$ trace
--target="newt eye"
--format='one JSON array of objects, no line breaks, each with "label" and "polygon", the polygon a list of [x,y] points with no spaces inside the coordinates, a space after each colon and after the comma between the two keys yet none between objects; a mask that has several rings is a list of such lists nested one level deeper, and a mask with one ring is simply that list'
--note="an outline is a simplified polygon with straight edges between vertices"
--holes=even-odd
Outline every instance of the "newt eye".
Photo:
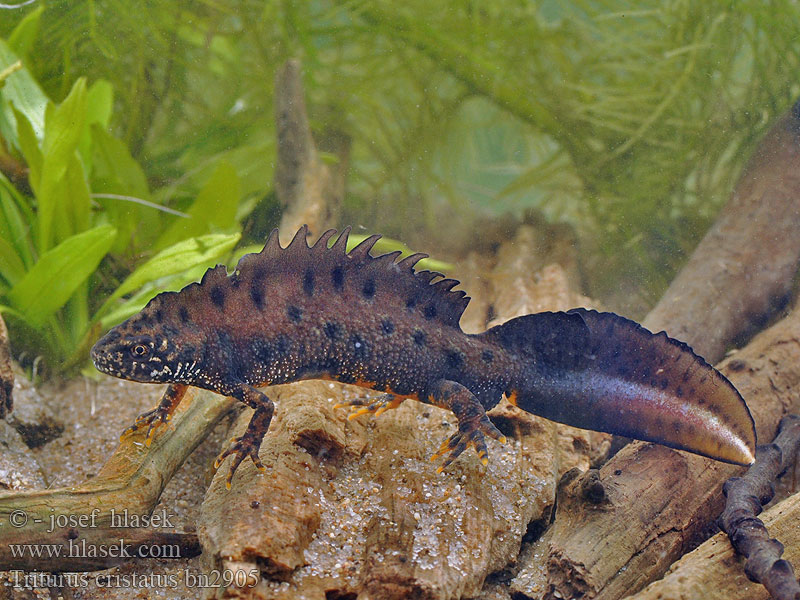
[{"label": "newt eye", "polygon": [[137,357],[141,357],[145,356],[148,352],[148,347],[142,344],[137,344],[131,348],[131,352],[133,356]]}]

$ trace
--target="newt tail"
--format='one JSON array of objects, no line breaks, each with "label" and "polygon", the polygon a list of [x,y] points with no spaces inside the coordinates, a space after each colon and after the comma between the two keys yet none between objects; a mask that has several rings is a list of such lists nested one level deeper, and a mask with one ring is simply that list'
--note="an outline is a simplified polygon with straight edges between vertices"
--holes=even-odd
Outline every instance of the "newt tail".
[{"label": "newt tail", "polygon": [[244,256],[230,275],[222,264],[206,272],[201,282],[156,296],[141,312],[109,331],[92,349],[92,360],[100,371],[133,381],[170,384],[157,408],[142,415],[128,431],[147,426],[147,441],[156,427],[167,422],[190,385],[233,397],[254,409],[249,427],[217,461],[233,456],[227,486],[240,463],[249,457],[261,468],[258,451],[275,409],[271,399],[258,387],[322,377],[377,390],[382,397],[349,403],[356,413],[382,413],[409,398],[451,410],[458,418],[458,431],[442,444],[443,468],[471,445],[484,463],[489,459],[485,437],[503,438],[486,414],[505,395],[520,408],[557,422],[659,443],[735,464],[752,464],[756,443],[754,423],[745,402],[729,381],[688,347],[662,333],[655,334],[616,314],[581,309],[523,316],[477,335],[463,333],[458,322],[469,300],[463,291],[452,291],[458,282],[435,273],[413,269],[424,254],[415,254],[398,261],[399,251],[375,257],[369,253],[379,236],[370,237],[347,253],[348,227],[331,246],[335,230],[326,231],[312,247],[306,243],[307,229],[303,226],[286,248],[280,246],[276,229],[260,253]]}]

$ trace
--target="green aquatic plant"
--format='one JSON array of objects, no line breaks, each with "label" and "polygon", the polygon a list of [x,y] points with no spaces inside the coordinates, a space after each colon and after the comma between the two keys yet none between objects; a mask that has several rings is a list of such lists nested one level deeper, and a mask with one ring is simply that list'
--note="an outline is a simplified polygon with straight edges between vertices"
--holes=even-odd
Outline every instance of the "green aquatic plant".
[{"label": "green aquatic plant", "polygon": [[[81,76],[94,83],[86,88],[89,108],[77,147],[89,192],[88,226],[84,189],[76,224],[66,226],[56,211],[33,228],[27,250],[16,250],[7,267],[18,275],[32,266],[23,252],[50,250],[51,244],[106,224],[117,229],[108,258],[91,277],[110,295],[139,261],[169,246],[171,237],[234,231],[256,204],[268,204],[260,231],[273,226],[278,212],[271,181],[275,157],[274,74],[287,58],[301,57],[312,125],[325,158],[348,167],[342,221],[414,242],[448,235],[440,225],[443,215],[457,215],[463,225],[532,210],[574,226],[588,249],[591,292],[602,297],[628,278],[645,305],[656,299],[730,193],[742,165],[765,128],[800,95],[795,74],[800,62],[795,26],[800,7],[790,0],[719,2],[592,0],[517,2],[347,0],[171,2],[127,3],[116,0],[95,0],[83,3],[56,2],[3,12],[0,30],[22,63],[3,61],[4,96],[25,77],[41,85],[40,94],[18,98],[13,107],[27,118],[42,155],[62,150],[42,147],[47,99],[67,102]],[[120,198],[134,198],[197,217],[191,208],[207,183],[233,173],[238,177],[238,200],[227,198],[218,223],[200,229],[180,217]],[[1,132],[11,153],[37,164],[29,133],[19,137],[13,110],[4,106]],[[25,224],[33,222],[25,207],[38,206],[40,192],[47,207],[50,184],[43,179],[32,202],[19,184],[2,186]],[[338,139],[348,140],[349,153],[329,148]],[[64,170],[78,183],[70,158]]]},{"label": "green aquatic plant", "polygon": [[[5,73],[0,92],[0,131],[6,161],[25,160],[30,194],[23,193],[5,176],[0,174],[0,307],[25,352],[44,357],[51,373],[77,366],[101,331],[140,309],[157,292],[181,287],[197,277],[197,269],[203,269],[229,253],[240,238],[234,218],[239,199],[238,178],[229,165],[220,163],[185,214],[154,219],[161,207],[150,201],[144,174],[121,143],[106,132],[112,104],[112,86],[101,80],[90,86],[80,77],[60,105],[49,101],[7,43],[0,39],[0,72]],[[156,255],[138,266],[119,283],[111,258],[143,253]],[[215,211],[206,210],[210,198],[214,199]]]}]

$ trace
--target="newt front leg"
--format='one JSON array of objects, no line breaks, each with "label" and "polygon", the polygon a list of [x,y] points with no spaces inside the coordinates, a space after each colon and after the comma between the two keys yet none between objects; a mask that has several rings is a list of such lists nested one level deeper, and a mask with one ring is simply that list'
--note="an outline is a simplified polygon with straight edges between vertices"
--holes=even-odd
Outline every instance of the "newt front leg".
[{"label": "newt front leg", "polygon": [[234,456],[226,481],[226,487],[230,490],[233,475],[241,463],[245,458],[250,457],[257,468],[262,471],[266,470],[258,455],[259,448],[268,429],[274,412],[274,403],[264,394],[251,386],[240,384],[220,392],[232,397],[255,409],[244,435],[231,439],[231,446],[220,454],[213,465],[215,469],[219,468],[223,460],[230,455]]},{"label": "newt front leg", "polygon": [[169,422],[175,410],[182,400],[189,386],[182,384],[170,384],[167,388],[159,404],[156,408],[141,414],[136,419],[133,425],[124,430],[120,439],[124,438],[148,424],[147,432],[145,438],[145,445],[149,447],[152,441],[152,437],[155,430],[159,425]]}]

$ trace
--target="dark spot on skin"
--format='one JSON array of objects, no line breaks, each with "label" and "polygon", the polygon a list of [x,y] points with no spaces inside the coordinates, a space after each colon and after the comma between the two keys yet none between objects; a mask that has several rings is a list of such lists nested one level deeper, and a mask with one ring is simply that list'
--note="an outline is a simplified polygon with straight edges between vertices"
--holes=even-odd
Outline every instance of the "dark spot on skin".
[{"label": "dark spot on skin", "polygon": [[313,270],[309,269],[304,273],[303,286],[304,293],[308,296],[313,296],[314,290],[314,275]]},{"label": "dark spot on skin", "polygon": [[482,360],[487,363],[492,362],[494,357],[492,352],[488,350],[484,350],[481,355]]},{"label": "dark spot on skin", "polygon": [[412,336],[414,343],[419,346],[424,346],[426,342],[426,334],[421,330],[417,329],[413,332]]},{"label": "dark spot on skin", "polygon": [[392,320],[388,318],[384,318],[381,323],[382,331],[388,335],[394,332],[395,326]]},{"label": "dark spot on skin", "polygon": [[429,320],[435,318],[437,314],[437,307],[433,304],[428,304],[424,309],[423,313],[425,318]]},{"label": "dark spot on skin", "polygon": [[141,331],[144,327],[144,324],[140,321],[138,321],[131,324],[131,328],[133,332],[137,333]]},{"label": "dark spot on skin", "polygon": [[411,297],[407,299],[406,304],[406,308],[409,310],[413,310],[416,306],[418,303],[418,299],[415,297]]},{"label": "dark spot on skin", "polygon": [[670,382],[669,379],[665,378],[661,380],[660,385],[660,386],[662,390],[666,390],[669,386]]},{"label": "dark spot on skin", "polygon": [[294,305],[289,305],[287,308],[287,314],[290,320],[296,323],[300,321],[302,317],[302,309]]},{"label": "dark spot on skin", "polygon": [[338,323],[332,322],[326,322],[323,326],[323,330],[326,336],[333,340],[337,339],[341,334],[341,327]]},{"label": "dark spot on skin", "polygon": [[252,301],[255,306],[261,311],[264,307],[264,293],[262,289],[261,283],[259,280],[258,282],[254,280],[249,290],[249,294]]},{"label": "dark spot on skin", "polygon": [[365,299],[370,300],[374,297],[376,291],[375,282],[372,278],[366,280],[363,286],[362,290],[362,294]]},{"label": "dark spot on skin", "polygon": [[210,296],[212,303],[220,309],[222,309],[224,305],[225,299],[225,293],[223,289],[219,286],[213,286],[210,290]]},{"label": "dark spot on skin", "polygon": [[618,469],[614,471],[614,475],[617,476],[621,475],[622,474],[622,470]]},{"label": "dark spot on skin", "polygon": [[683,391],[682,387],[679,386],[676,390],[675,393],[678,398],[682,398],[683,396]]},{"label": "dark spot on skin", "polygon": [[449,349],[446,354],[446,361],[448,368],[453,369],[458,369],[462,366],[464,358],[462,353],[456,349]]},{"label": "dark spot on skin", "polygon": [[155,311],[155,313],[154,317],[157,323],[161,324],[163,321],[163,311],[159,309]]},{"label": "dark spot on skin", "polygon": [[340,291],[343,289],[344,279],[344,272],[341,266],[337,266],[332,269],[331,273],[331,277],[334,288],[336,291]]},{"label": "dark spot on skin", "polygon": [[355,334],[350,337],[350,343],[353,349],[354,353],[357,358],[363,358],[366,356],[367,350],[366,342],[364,340],[359,334]]},{"label": "dark spot on skin", "polygon": [[187,324],[189,322],[190,318],[188,310],[184,307],[180,307],[179,310],[179,317],[181,321],[183,324]]}]

